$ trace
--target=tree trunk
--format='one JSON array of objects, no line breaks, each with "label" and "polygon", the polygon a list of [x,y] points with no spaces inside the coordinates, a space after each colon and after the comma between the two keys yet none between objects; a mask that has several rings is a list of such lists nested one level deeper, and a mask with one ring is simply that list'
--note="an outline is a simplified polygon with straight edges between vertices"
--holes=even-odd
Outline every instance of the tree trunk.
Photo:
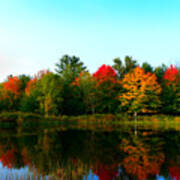
[{"label": "tree trunk", "polygon": [[134,134],[137,135],[137,112],[134,112],[135,123]]}]

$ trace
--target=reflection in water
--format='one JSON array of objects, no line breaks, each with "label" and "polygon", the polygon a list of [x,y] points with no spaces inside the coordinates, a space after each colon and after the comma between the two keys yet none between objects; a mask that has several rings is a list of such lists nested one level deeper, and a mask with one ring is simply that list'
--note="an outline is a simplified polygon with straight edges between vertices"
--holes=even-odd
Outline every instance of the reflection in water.
[{"label": "reflection in water", "polygon": [[99,180],[98,176],[93,173],[92,170],[90,170],[88,175],[86,176],[84,176],[83,180]]},{"label": "reflection in water", "polygon": [[31,180],[33,179],[48,180],[48,176],[43,177],[38,175],[36,172],[34,172],[30,171],[28,167],[18,168],[19,169],[14,168],[10,168],[2,165],[4,164],[0,163],[0,179],[3,180],[29,180],[27,179]]},{"label": "reflection in water", "polygon": [[111,129],[111,131],[104,129],[99,130],[95,129],[88,130],[66,129],[62,127],[57,127],[59,128],[43,129],[40,132],[33,129],[21,128],[21,131],[13,129],[1,129],[0,140],[0,162],[1,160],[0,172],[2,180],[9,179],[22,179],[75,180],[102,180],[135,179],[139,180],[150,179],[169,179],[180,180],[180,134],[178,131],[170,130],[162,130],[138,129],[137,135],[134,135],[134,130],[131,128]]}]

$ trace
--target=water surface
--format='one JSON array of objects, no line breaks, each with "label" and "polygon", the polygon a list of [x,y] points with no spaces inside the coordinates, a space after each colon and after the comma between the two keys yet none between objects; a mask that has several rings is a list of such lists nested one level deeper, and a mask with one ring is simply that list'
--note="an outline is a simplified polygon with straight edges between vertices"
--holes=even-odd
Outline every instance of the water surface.
[{"label": "water surface", "polygon": [[103,180],[136,179],[140,180],[147,179],[167,179],[180,180],[180,135],[178,127],[170,128],[164,126],[158,127],[156,123],[154,126],[112,126],[92,125],[88,127],[80,126],[62,126],[50,127],[32,126],[0,128],[0,170],[1,180],[20,180],[24,179],[61,180]]}]

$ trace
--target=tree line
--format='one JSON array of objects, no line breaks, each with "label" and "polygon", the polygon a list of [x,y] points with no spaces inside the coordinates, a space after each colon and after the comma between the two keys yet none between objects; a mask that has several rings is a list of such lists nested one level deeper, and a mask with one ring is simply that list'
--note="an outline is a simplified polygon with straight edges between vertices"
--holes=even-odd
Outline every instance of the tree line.
[{"label": "tree line", "polygon": [[8,76],[7,80],[0,84],[0,112],[8,111],[17,111],[38,113],[46,116],[53,115],[76,115],[100,113],[123,113],[121,112],[144,114],[158,113],[173,114],[180,114],[180,71],[178,67],[171,65],[168,67],[163,64],[160,66],[154,68],[149,63],[145,62],[141,65],[130,56],[126,56],[123,62],[120,58],[113,59],[113,66],[103,64],[95,73],[91,74],[80,58],[74,56],[64,55],[56,65],[55,72],[52,72],[48,70],[42,70],[32,77],[27,75],[11,76],[13,75]]}]

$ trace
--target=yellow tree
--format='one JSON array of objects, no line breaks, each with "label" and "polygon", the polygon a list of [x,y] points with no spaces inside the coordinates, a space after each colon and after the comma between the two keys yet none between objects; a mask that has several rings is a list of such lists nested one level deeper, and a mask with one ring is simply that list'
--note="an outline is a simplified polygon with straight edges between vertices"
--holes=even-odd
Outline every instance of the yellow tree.
[{"label": "yellow tree", "polygon": [[129,73],[125,75],[124,79],[122,81],[122,85],[124,89],[124,91],[120,97],[119,98],[121,102],[121,106],[126,109],[131,113],[146,113],[157,112],[157,109],[160,105],[159,95],[161,92],[161,88],[157,81],[155,74],[149,72],[145,73],[144,69],[137,66],[134,70]]}]

